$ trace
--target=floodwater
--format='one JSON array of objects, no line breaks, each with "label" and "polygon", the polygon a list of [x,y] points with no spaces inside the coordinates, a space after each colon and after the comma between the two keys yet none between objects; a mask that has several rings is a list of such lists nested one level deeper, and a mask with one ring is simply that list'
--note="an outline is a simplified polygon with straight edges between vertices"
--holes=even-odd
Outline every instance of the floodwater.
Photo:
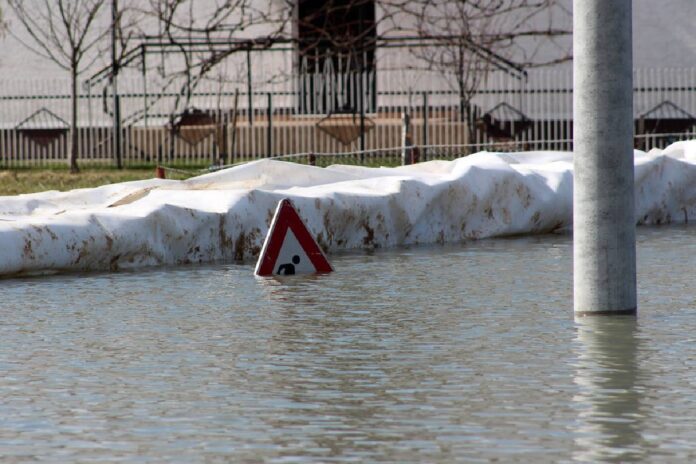
[{"label": "floodwater", "polygon": [[568,235],[485,240],[447,247],[426,247],[332,256],[335,274],[270,280],[252,277],[252,265],[190,266],[108,274],[70,275],[0,281],[0,461],[9,462],[471,462],[496,460],[541,461],[694,461],[696,453],[696,227],[638,228],[639,317],[573,319],[572,307],[572,241]]}]

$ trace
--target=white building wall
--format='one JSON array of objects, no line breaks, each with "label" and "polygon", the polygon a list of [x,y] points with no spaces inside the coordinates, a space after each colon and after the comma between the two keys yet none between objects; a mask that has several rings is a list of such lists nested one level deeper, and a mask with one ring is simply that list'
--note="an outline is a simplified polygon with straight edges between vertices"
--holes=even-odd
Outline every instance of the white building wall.
[{"label": "white building wall", "polygon": [[[693,26],[693,22],[696,17],[696,0],[634,0],[634,67],[690,67],[696,65],[696,30]],[[0,79],[27,79],[59,76],[65,72],[47,59],[39,57],[28,51],[10,34],[6,34],[0,41]],[[16,20],[9,9],[5,6],[4,13],[13,30],[26,40],[26,35],[21,33]],[[251,27],[239,33],[239,38],[263,35],[264,27]],[[101,53],[91,70],[95,70],[109,63],[108,53]],[[553,45],[546,45],[539,53],[540,58],[557,51]],[[207,3],[212,4],[212,0],[196,0],[196,8],[201,12]],[[278,9],[285,3],[281,0],[272,0],[271,4]],[[292,25],[290,20],[287,29],[287,34],[292,34]],[[572,0],[565,0],[568,9],[572,9]],[[106,14],[102,27],[106,27],[109,19]],[[382,11],[378,7],[378,15]]]},{"label": "white building wall", "polygon": [[[691,25],[696,13],[696,0],[634,0],[634,62],[636,68],[673,68],[696,67],[696,29]],[[421,62],[409,50],[384,48],[377,51],[377,89],[380,94],[378,105],[383,107],[404,104],[421,105],[423,90],[455,91],[457,87],[452,78],[437,70],[425,71]],[[67,92],[67,73],[51,62],[28,51],[9,33],[0,42],[0,80],[5,82],[0,93],[5,94],[33,92],[53,94]],[[291,92],[297,87],[289,77],[297,66],[296,54],[291,51],[271,51],[251,54],[253,91]],[[548,94],[543,102],[533,96],[509,97],[493,93],[477,96],[473,101],[485,112],[504,100],[533,118],[553,116],[562,120],[572,111],[567,93]],[[148,77],[145,83],[137,67],[123,74],[121,89],[126,92],[156,92],[163,89],[168,76],[181,65],[179,59],[171,58],[164,59],[151,54],[148,58]],[[508,79],[499,73],[491,75],[487,86],[495,90],[555,88],[561,90],[571,88],[569,76],[570,63],[554,66],[557,71],[529,71],[529,82]],[[220,90],[247,92],[247,75],[246,54],[233,54],[198,89],[214,93]],[[532,58],[542,62],[567,51],[571,37],[531,44],[505,57],[520,62]],[[378,5],[377,14],[380,35],[412,35],[408,21],[403,17],[391,17],[392,13]],[[637,115],[664,100],[678,98],[669,94],[652,93],[636,104]],[[18,107],[16,116],[6,104],[2,124],[12,124],[31,113],[26,106]],[[95,120],[106,116],[96,103],[80,112],[82,121],[92,124]],[[688,83],[691,75],[676,70],[662,79],[665,85],[678,85]],[[196,107],[208,107],[217,104],[227,107],[231,105],[229,97],[223,103],[208,97],[198,97],[190,103]],[[557,27],[570,27],[571,17],[561,8],[551,13]],[[255,26],[239,32],[235,37],[246,38],[264,36],[269,27]],[[84,75],[85,77],[109,63],[108,46]],[[453,105],[452,95],[442,93],[429,96],[431,105]],[[274,96],[275,108],[294,106],[293,96]],[[152,118],[171,112],[170,101],[151,108]],[[649,72],[639,71],[635,83],[656,82]],[[204,8],[213,4],[212,0],[196,0],[196,11],[204,16]],[[256,108],[267,108],[265,95],[258,95],[251,104]],[[269,10],[285,8],[285,0],[269,0]],[[22,35],[10,10],[4,9],[13,30]],[[108,28],[111,13],[106,9],[100,27]],[[289,37],[294,33],[292,21],[286,21],[284,32]],[[541,17],[531,27],[545,24],[550,19]],[[64,111],[56,110],[67,120],[68,106],[66,102]],[[572,10],[572,0],[564,0],[567,11]],[[46,79],[59,79],[58,84],[45,84]],[[91,90],[96,96],[102,89],[103,85]],[[248,104],[244,97],[238,104],[243,108]],[[224,77],[225,84],[215,80],[216,76]],[[292,48],[291,44],[282,44],[279,48]],[[692,105],[688,105],[687,111],[696,112]],[[173,86],[166,91],[175,92],[178,86]],[[27,87],[27,82],[33,80],[35,84]],[[38,101],[35,110],[44,102]],[[396,91],[407,95],[393,95]]]}]

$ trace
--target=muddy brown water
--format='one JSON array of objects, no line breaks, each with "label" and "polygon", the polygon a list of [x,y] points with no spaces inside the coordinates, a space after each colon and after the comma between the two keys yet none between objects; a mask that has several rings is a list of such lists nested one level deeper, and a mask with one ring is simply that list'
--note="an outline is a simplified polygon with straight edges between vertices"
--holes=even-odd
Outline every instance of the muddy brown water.
[{"label": "muddy brown water", "polygon": [[542,461],[688,461],[696,459],[696,295],[696,227],[638,228],[639,317],[574,320],[572,313],[572,238],[562,235],[474,241],[462,245],[426,247],[331,256],[336,272],[330,275],[272,280],[254,278],[252,265],[223,264],[84,275],[69,275],[0,281],[0,462],[17,462],[469,462],[497,460]]}]

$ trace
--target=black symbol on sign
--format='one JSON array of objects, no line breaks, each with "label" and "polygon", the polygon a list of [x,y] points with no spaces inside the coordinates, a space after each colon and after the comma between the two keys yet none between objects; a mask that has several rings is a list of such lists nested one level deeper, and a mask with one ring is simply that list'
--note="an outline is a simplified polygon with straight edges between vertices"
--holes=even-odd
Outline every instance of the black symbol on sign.
[{"label": "black symbol on sign", "polygon": [[297,254],[292,257],[292,263],[286,263],[279,266],[278,271],[278,275],[295,275],[295,265],[300,263],[300,258]]}]

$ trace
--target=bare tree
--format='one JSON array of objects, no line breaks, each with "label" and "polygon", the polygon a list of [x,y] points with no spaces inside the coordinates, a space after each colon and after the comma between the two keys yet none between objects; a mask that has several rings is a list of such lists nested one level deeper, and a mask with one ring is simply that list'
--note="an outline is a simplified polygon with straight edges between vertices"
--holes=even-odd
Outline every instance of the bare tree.
[{"label": "bare tree", "polygon": [[70,171],[74,173],[79,172],[77,161],[79,147],[78,142],[78,76],[98,58],[97,45],[111,29],[100,22],[99,18],[108,0],[6,0],[29,40],[17,34],[13,34],[26,48],[39,55],[52,61],[60,67],[70,73],[71,83],[71,116]]},{"label": "bare tree", "polygon": [[166,64],[159,68],[160,75],[164,80],[163,87],[178,86],[178,95],[171,115],[176,114],[189,106],[194,91],[201,82],[207,79],[218,81],[224,77],[216,71],[217,67],[233,54],[252,48],[258,50],[272,47],[285,31],[293,9],[292,0],[268,1],[246,0],[211,0],[205,3],[194,0],[149,0],[146,6],[141,9],[143,16],[157,23],[158,35],[146,37],[146,45],[169,57]]},{"label": "bare tree", "polygon": [[[128,116],[132,121],[159,105],[159,113],[168,112],[172,131],[178,116],[191,107],[193,94],[203,81],[214,82],[220,89],[227,81],[238,84],[251,80],[246,77],[247,66],[230,58],[240,52],[273,48],[275,44],[292,42],[298,53],[294,58],[299,66],[285,72],[324,73],[325,65],[335,63],[333,73],[359,73],[377,68],[375,51],[382,42],[409,36],[414,39],[407,48],[412,55],[403,66],[415,72],[426,70],[441,72],[453,89],[458,92],[463,113],[468,113],[471,100],[493,69],[504,68],[521,72],[529,67],[564,61],[570,58],[568,19],[571,13],[563,9],[564,0],[324,0],[131,0],[131,4],[121,9],[137,19],[128,25],[119,18],[120,59],[125,58],[124,65],[138,65],[153,78],[152,60],[157,59],[159,98],[148,98],[143,108]],[[165,109],[160,104],[173,89],[178,97]],[[351,92],[364,95],[364,89],[351,87]],[[555,46],[552,54],[539,53]],[[276,77],[287,80],[292,76],[285,74]],[[147,63],[135,58],[141,56]]]},{"label": "bare tree", "polygon": [[448,80],[458,92],[462,108],[468,110],[471,99],[492,70],[499,69],[521,72],[532,67],[545,66],[571,60],[571,50],[572,16],[562,0],[380,0],[385,11],[389,12],[387,29],[390,34],[415,34],[431,46],[414,48],[412,52],[417,58],[412,67],[439,71],[447,76]]}]

